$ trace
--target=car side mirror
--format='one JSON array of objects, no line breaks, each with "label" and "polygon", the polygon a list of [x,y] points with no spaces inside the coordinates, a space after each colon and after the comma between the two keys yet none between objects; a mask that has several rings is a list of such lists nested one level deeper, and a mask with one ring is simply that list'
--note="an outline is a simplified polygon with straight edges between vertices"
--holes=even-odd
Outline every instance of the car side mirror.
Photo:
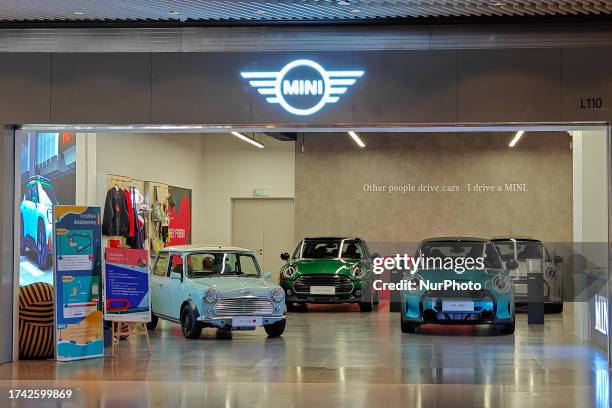
[{"label": "car side mirror", "polygon": [[556,255],[553,259],[554,263],[557,264],[563,263],[564,259],[562,256]]},{"label": "car side mirror", "polygon": [[263,275],[264,280],[268,280],[267,281],[271,280],[272,276],[272,272],[264,272]]},{"label": "car side mirror", "polygon": [[288,261],[290,259],[290,255],[286,252],[285,252],[281,254],[280,257],[283,261]]},{"label": "car side mirror", "polygon": [[507,270],[516,270],[519,266],[518,262],[516,260],[512,259],[508,261],[507,260],[506,266]]},{"label": "car side mirror", "polygon": [[170,275],[170,279],[176,279],[180,280],[181,278],[181,274],[178,272],[171,272]]}]

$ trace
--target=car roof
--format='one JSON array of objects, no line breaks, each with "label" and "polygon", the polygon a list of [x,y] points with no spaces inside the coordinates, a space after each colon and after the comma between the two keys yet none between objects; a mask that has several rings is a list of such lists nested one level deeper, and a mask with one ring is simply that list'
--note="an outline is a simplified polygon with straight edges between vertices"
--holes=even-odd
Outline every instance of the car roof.
[{"label": "car roof", "polygon": [[177,245],[173,246],[166,247],[160,250],[164,252],[203,252],[207,251],[226,252],[254,252],[251,250],[238,247],[214,245]]},{"label": "car roof", "polygon": [[514,239],[514,240],[521,241],[540,242],[544,242],[541,240],[530,237],[524,236],[497,236],[490,239],[494,242],[499,241],[506,241]]},{"label": "car roof", "polygon": [[434,237],[425,239],[421,241],[421,243],[428,242],[446,242],[450,241],[463,242],[479,242],[483,243],[490,242],[490,240],[485,238],[471,237],[463,237],[458,236],[454,237]]},{"label": "car roof", "polygon": [[321,237],[305,237],[304,240],[360,240],[361,242],[361,239],[357,237],[339,236],[325,236]]}]

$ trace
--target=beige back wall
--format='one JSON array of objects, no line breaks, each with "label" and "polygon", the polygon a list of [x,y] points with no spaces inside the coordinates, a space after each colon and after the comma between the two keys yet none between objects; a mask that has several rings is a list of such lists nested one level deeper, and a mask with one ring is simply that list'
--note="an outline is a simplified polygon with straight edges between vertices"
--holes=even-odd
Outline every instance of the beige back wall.
[{"label": "beige back wall", "polygon": [[[514,149],[507,146],[513,135],[507,133],[453,133],[363,134],[362,138],[368,147],[361,149],[345,134],[305,134],[303,154],[296,143],[296,238],[318,235],[355,235],[375,243],[415,243],[427,237],[456,235],[489,237],[511,233],[536,237],[549,242],[569,242],[572,238],[572,154],[570,148],[570,136],[566,133],[527,133]],[[404,193],[365,192],[363,186],[372,183],[383,186],[413,184],[417,191]],[[457,186],[458,192],[418,192],[419,184],[439,186]],[[526,183],[528,192],[497,191],[497,186],[506,183]],[[495,192],[468,192],[468,184],[483,184],[495,185]]]}]

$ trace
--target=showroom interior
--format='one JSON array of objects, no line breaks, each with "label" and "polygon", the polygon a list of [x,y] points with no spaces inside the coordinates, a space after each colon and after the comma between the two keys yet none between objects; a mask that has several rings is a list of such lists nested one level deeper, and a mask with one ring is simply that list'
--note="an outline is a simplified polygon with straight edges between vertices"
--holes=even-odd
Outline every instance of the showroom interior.
[{"label": "showroom interior", "polygon": [[[458,397],[469,406],[496,406],[524,401],[572,406],[609,405],[608,265],[609,261],[610,151],[609,108],[581,109],[582,96],[601,94],[600,83],[610,84],[607,69],[599,65],[587,74],[582,62],[611,57],[597,48],[309,52],[147,53],[31,53],[4,60],[10,81],[0,82],[14,97],[11,103],[0,100],[3,128],[2,192],[2,328],[13,335],[2,337],[0,378],[26,384],[36,381],[77,384],[79,402],[92,398],[107,407],[129,403],[137,391],[142,405],[187,405],[204,400],[213,407],[257,401],[257,405],[291,405],[297,397],[306,404],[370,406],[381,401],[426,406],[451,403]],[[381,293],[380,303],[369,313],[352,304],[312,304],[288,313],[285,333],[276,339],[259,330],[230,332],[206,328],[197,341],[186,339],[180,324],[164,319],[148,335],[151,353],[144,338],[130,335],[102,357],[61,363],[50,359],[19,359],[19,286],[54,276],[54,265],[38,256],[53,245],[33,232],[28,245],[20,245],[26,226],[21,224],[29,183],[46,187],[51,179],[57,204],[105,208],[110,192],[126,189],[149,217],[157,200],[185,215],[177,229],[169,228],[167,237],[196,245],[237,246],[252,250],[271,283],[278,284],[286,267],[280,253],[293,253],[304,237],[358,237],[366,241],[371,252],[386,256],[414,252],[420,241],[432,237],[527,238],[543,241],[552,256],[564,259],[556,265],[563,288],[563,310],[544,314],[544,323],[530,323],[529,310],[517,310],[514,334],[503,334],[486,325],[424,325],[415,333],[402,333],[392,294]],[[270,73],[307,58],[331,72],[364,72],[341,95],[310,115],[298,116],[260,92],[240,72]],[[102,238],[103,247],[128,243],[112,233]],[[154,248],[159,253],[169,241],[164,237]],[[569,385],[575,390],[569,397],[560,391]],[[141,246],[153,253],[151,240]]]},{"label": "showroom interior", "polygon": [[[543,327],[533,333],[524,306],[517,315],[517,330],[513,336],[514,358],[528,364],[535,347],[572,349],[566,364],[607,366],[607,320],[600,313],[601,297],[605,297],[605,263],[607,259],[607,205],[608,130],[600,125],[563,131],[563,126],[473,127],[459,131],[407,128],[390,132],[354,132],[356,139],[346,130],[331,132],[272,132],[204,133],[180,126],[180,132],[143,130],[133,126],[89,129],[88,133],[77,131],[82,125],[64,129],[26,125],[15,131],[16,179],[15,203],[20,212],[29,175],[25,173],[31,155],[39,161],[37,169],[58,169],[57,160],[73,170],[48,173],[60,203],[105,207],[107,192],[118,186],[142,191],[143,201],[152,205],[154,192],[162,197],[170,186],[189,192],[189,216],[179,228],[185,230],[179,243],[245,247],[254,251],[264,272],[272,272],[271,281],[278,282],[283,264],[279,254],[293,251],[304,237],[333,236],[359,237],[367,241],[371,251],[382,254],[413,253],[421,240],[433,237],[529,237],[542,240],[550,252],[566,259],[560,266],[564,308],[560,313],[546,313]],[[355,334],[353,325],[366,321],[378,335],[409,343],[416,336],[414,347],[398,350],[404,358],[414,359],[423,338],[460,338],[464,347],[490,347],[489,353],[507,344],[509,339],[484,326],[426,326],[416,335],[402,334],[387,292],[371,316],[360,312],[356,305],[312,305],[289,315],[301,338],[298,344],[288,344],[294,331],[289,327],[281,356],[299,346],[308,354],[309,332],[329,323],[335,327],[337,361],[346,364],[354,353],[343,349],[342,336]],[[41,271],[34,247],[19,253],[18,273],[20,285],[41,281],[53,284],[52,267]],[[176,323],[166,321],[150,334],[153,347],[170,359],[184,340]],[[243,342],[263,341],[256,333],[204,330],[203,340]],[[146,344],[134,336],[121,345],[131,358],[146,355]],[[85,367],[66,371],[67,378],[89,370]],[[357,360],[374,358],[377,352],[370,349],[369,357],[358,355]],[[308,364],[334,364],[315,359]],[[17,230],[16,241],[23,239],[23,230]],[[585,256],[586,264],[581,264],[577,255]],[[24,370],[36,369],[30,361]]]}]

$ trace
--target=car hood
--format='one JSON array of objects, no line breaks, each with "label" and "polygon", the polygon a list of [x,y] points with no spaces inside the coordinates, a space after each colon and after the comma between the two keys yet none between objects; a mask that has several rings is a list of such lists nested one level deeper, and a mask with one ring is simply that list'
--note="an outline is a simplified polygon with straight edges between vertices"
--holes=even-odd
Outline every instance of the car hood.
[{"label": "car hood", "polygon": [[355,260],[333,259],[327,259],[323,260],[317,259],[309,259],[305,260],[299,260],[295,262],[295,264],[298,274],[327,274],[331,275],[340,274],[349,274],[353,265],[360,261]]},{"label": "car hood", "polygon": [[276,285],[265,281],[264,279],[259,278],[255,278],[231,276],[226,276],[224,277],[216,277],[192,279],[191,281],[196,285],[201,286],[205,290],[209,287],[215,287],[220,293],[221,297],[227,297],[251,295],[258,296],[268,296],[270,289],[276,287]]},{"label": "car hood", "polygon": [[489,280],[494,276],[501,273],[506,275],[505,271],[496,269],[474,270],[467,270],[460,274],[453,270],[437,269],[424,269],[416,271],[419,275],[430,282],[441,282],[445,280],[467,281],[471,281],[475,283],[483,283]]}]

